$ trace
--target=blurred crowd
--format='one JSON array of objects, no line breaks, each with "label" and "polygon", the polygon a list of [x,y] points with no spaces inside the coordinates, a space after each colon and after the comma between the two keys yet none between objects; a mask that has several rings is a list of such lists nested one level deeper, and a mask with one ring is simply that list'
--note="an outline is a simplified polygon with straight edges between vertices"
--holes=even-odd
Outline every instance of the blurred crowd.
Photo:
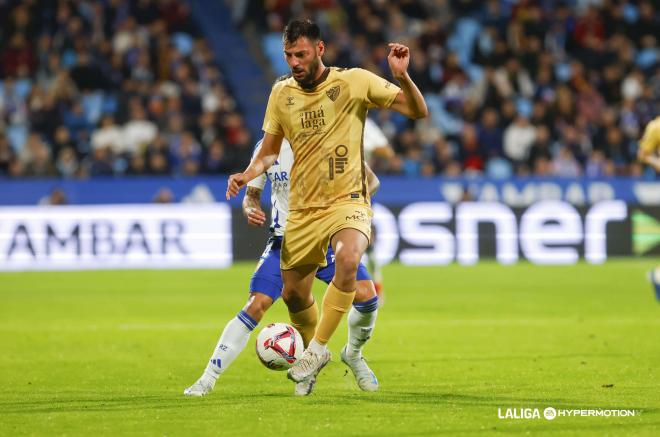
[{"label": "blurred crowd", "polygon": [[0,176],[19,177],[85,177],[131,175],[187,175],[224,173],[245,166],[251,156],[252,140],[206,41],[199,35],[186,2],[175,0],[25,0],[0,2]]},{"label": "blurred crowd", "polygon": [[284,0],[257,2],[236,0],[233,18],[241,25],[256,27],[262,35],[262,44],[276,75],[288,71],[281,55],[281,32],[288,19],[309,17],[319,23],[326,46],[325,64],[343,67],[361,67],[388,77],[387,43],[396,40],[412,47],[410,74],[425,95],[431,115],[427,120],[412,122],[385,110],[372,114],[389,139],[397,155],[393,159],[377,159],[371,163],[378,172],[411,176],[482,174],[497,178],[521,175],[576,177],[640,176],[647,171],[635,161],[638,140],[646,123],[660,113],[660,1],[590,0],[556,1],[542,0],[391,0]]},{"label": "blurred crowd", "polygon": [[[649,171],[635,161],[638,140],[646,123],[660,113],[660,2],[611,0],[488,0],[229,0],[237,27],[245,32],[256,29],[274,76],[289,72],[282,55],[281,33],[288,19],[310,17],[320,24],[326,44],[325,65],[363,67],[388,78],[387,41],[399,41],[412,47],[410,74],[424,93],[431,117],[414,123],[391,111],[374,111],[370,114],[387,136],[396,154],[374,157],[371,164],[378,173],[419,177],[481,174],[496,178],[525,175],[576,177],[640,176]],[[0,0],[0,177],[84,177],[132,175],[187,175],[224,173],[241,170],[249,162],[253,141],[210,48],[192,21],[189,4],[179,0]]]}]

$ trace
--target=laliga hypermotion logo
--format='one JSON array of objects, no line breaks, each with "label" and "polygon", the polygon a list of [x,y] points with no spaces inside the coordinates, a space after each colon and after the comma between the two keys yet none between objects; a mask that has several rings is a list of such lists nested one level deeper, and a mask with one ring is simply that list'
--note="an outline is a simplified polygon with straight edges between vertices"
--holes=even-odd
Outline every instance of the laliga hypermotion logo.
[{"label": "laliga hypermotion logo", "polygon": [[[541,414],[539,408],[505,408],[507,409],[498,408],[498,419],[511,419],[515,420],[520,419],[541,419]],[[549,421],[554,420],[557,416],[557,410],[552,407],[548,407],[543,410],[543,417]]]},{"label": "laliga hypermotion logo", "polygon": [[540,408],[498,408],[498,419],[518,420],[520,419],[527,420],[531,420],[544,418],[549,421],[553,421],[558,417],[601,417],[605,418],[616,417],[634,417],[640,414],[640,411],[623,409],[556,409],[552,407],[546,407],[543,411],[543,416],[541,416]]}]

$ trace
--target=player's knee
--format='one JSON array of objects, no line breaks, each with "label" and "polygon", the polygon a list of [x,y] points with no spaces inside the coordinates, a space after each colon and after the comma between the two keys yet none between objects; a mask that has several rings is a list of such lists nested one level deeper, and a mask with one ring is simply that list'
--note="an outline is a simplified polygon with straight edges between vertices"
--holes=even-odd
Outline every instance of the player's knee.
[{"label": "player's knee", "polygon": [[247,305],[244,310],[248,315],[258,322],[262,319],[266,311],[272,306],[273,302],[271,298],[267,296],[256,293],[252,295],[255,297],[251,299]]},{"label": "player's knee", "polygon": [[343,276],[350,276],[355,277],[361,257],[361,255],[358,251],[344,250],[336,254],[335,259],[335,268],[336,274]]},{"label": "player's knee", "polygon": [[309,307],[310,303],[309,301],[312,300],[311,296],[305,296],[298,290],[294,288],[284,287],[282,294],[282,298],[288,308],[290,312],[298,312],[303,310]]},{"label": "player's knee", "polygon": [[373,282],[369,280],[363,280],[357,282],[356,287],[356,294],[354,300],[357,302],[365,302],[375,297],[376,297],[376,292],[375,287]]}]

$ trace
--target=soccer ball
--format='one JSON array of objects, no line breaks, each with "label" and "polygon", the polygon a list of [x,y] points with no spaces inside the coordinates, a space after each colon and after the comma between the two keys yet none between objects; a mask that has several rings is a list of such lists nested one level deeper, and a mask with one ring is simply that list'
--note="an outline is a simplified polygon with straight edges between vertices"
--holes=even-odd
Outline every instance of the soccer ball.
[{"label": "soccer ball", "polygon": [[285,370],[291,367],[302,355],[304,348],[302,337],[296,329],[285,323],[272,323],[263,328],[257,337],[256,344],[256,353],[261,362],[268,368],[274,370]]}]

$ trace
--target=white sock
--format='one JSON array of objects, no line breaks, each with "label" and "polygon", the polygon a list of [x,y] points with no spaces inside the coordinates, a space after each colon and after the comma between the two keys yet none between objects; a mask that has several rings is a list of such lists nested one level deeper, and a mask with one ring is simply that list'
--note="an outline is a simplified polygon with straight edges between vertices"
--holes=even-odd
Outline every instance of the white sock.
[{"label": "white sock", "polygon": [[258,323],[243,311],[241,311],[238,315],[227,323],[217,344],[202,377],[204,384],[214,384],[218,377],[224,372],[243,350],[246,346],[252,331]]},{"label": "white sock", "polygon": [[346,349],[348,357],[357,357],[361,356],[361,352],[363,347],[370,338],[374,328],[377,316],[377,298],[375,297],[367,302],[357,304],[367,304],[360,307],[363,310],[372,310],[364,312],[357,310],[355,306],[351,307],[348,316],[348,345]]},{"label": "white sock", "polygon": [[325,352],[327,348],[327,345],[319,343],[316,339],[312,339],[309,344],[308,347],[311,351],[318,355],[319,355]]}]

